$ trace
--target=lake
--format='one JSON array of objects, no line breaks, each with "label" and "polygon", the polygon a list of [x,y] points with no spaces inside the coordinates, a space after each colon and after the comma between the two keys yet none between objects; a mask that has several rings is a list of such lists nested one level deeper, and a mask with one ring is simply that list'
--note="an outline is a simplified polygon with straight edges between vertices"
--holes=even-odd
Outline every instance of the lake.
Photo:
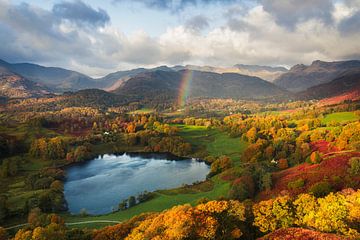
[{"label": "lake", "polygon": [[103,155],[84,163],[70,166],[66,169],[67,177],[64,186],[64,193],[71,213],[79,213],[81,209],[85,209],[89,214],[103,214],[111,212],[114,208],[116,209],[119,203],[130,196],[135,196],[144,191],[152,191],[173,188],[199,181],[205,180],[209,170],[209,166],[203,162],[189,159],[182,159],[166,154],[142,154]]}]

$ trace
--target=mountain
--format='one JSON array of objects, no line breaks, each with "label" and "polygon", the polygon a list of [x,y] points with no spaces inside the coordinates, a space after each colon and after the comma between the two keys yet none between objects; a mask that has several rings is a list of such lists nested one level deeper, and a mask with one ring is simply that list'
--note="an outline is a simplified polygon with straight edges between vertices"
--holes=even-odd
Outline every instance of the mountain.
[{"label": "mountain", "polygon": [[289,70],[283,67],[271,67],[269,66],[251,65],[237,64],[233,66],[238,69],[241,74],[252,76],[256,76],[268,81],[272,82],[281,75],[287,72]]},{"label": "mountain", "polygon": [[338,76],[348,71],[360,69],[360,61],[356,60],[347,61],[329,62],[325,62],[317,60],[313,62],[310,66],[299,64],[292,67],[288,72],[283,74],[274,81],[276,85],[294,92],[299,92],[305,90],[310,87],[329,82]]},{"label": "mountain", "polygon": [[97,80],[102,85],[104,89],[108,91],[112,91],[120,87],[124,82],[128,80],[132,77],[138,74],[142,73],[155,71],[159,70],[166,71],[174,71],[174,70],[166,66],[159,66],[161,67],[151,68],[153,69],[140,68],[124,71],[120,71],[112,73],[111,73]]},{"label": "mountain", "polygon": [[[260,99],[276,97],[283,97],[289,93],[273,84],[256,77],[252,77],[233,73],[225,73],[221,74],[209,72],[191,71],[187,70],[173,71],[158,71],[142,73],[130,78],[114,91],[114,93],[130,96],[136,96],[140,98],[150,98],[154,100],[167,99],[175,100],[178,96],[180,91],[186,91],[186,95],[190,97],[221,98],[248,99]],[[191,84],[188,84],[189,89],[184,89],[184,79],[190,78]]]},{"label": "mountain", "polygon": [[289,70],[283,67],[273,67],[267,66],[251,65],[237,64],[232,67],[223,67],[201,66],[193,65],[179,66],[175,66],[171,69],[173,69],[177,71],[186,69],[190,70],[199,71],[219,73],[236,73],[244,75],[253,76],[258,77],[271,82],[275,80],[276,78],[285,73]]},{"label": "mountain", "polygon": [[128,99],[122,96],[107,92],[103,90],[97,89],[83,89],[85,90],[80,90],[76,92],[66,92],[61,96],[61,100],[58,101],[58,105],[70,107],[75,107],[73,106],[80,107],[110,107],[122,105],[128,102]]},{"label": "mountain", "polygon": [[356,97],[356,92],[359,97],[360,91],[360,68],[355,70],[349,70],[343,73],[331,81],[330,82],[311,87],[304,91],[298,93],[298,96],[303,99],[315,99],[334,98],[342,96],[348,96],[353,98]]},{"label": "mountain", "polygon": [[31,81],[45,85],[55,91],[60,92],[71,90],[75,90],[96,87],[100,84],[96,80],[92,79],[92,78],[81,73],[61,68],[53,67],[46,67],[34,64],[26,63],[18,63],[12,64],[2,60],[0,60],[0,66],[8,69],[14,73],[18,74]]},{"label": "mountain", "polygon": [[12,72],[8,69],[0,66],[0,96],[4,97],[13,98],[18,98],[39,97],[49,93],[49,91],[44,87],[37,83],[31,81],[19,75]]}]

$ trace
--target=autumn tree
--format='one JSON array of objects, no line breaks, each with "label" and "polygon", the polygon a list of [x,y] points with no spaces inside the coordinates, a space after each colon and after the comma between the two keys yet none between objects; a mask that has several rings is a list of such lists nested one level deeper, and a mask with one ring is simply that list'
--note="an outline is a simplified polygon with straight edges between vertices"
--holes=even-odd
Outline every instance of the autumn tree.
[{"label": "autumn tree", "polygon": [[259,227],[260,231],[265,232],[274,231],[279,228],[284,228],[292,226],[295,220],[290,197],[286,196],[282,196],[275,199],[266,200],[254,205],[253,209],[254,219],[254,225]]},{"label": "autumn tree", "polygon": [[0,227],[0,240],[8,240],[9,238],[9,236],[6,230],[2,227]]}]

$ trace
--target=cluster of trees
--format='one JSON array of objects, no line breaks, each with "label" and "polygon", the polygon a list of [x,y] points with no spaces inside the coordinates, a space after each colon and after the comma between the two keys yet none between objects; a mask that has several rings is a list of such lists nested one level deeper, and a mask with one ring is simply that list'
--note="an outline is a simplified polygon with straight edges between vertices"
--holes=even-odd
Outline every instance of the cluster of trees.
[{"label": "cluster of trees", "polygon": [[89,159],[93,156],[90,145],[89,144],[85,144],[72,148],[66,155],[66,160],[69,162],[82,162]]},{"label": "cluster of trees", "polygon": [[166,137],[154,137],[150,139],[149,140],[148,145],[146,149],[150,151],[157,152],[169,152],[174,154],[178,156],[188,156],[192,151],[192,147],[190,143],[188,143],[182,138],[178,136],[170,136]]},{"label": "cluster of trees", "polygon": [[[15,236],[14,240],[42,239],[88,240],[139,239],[166,239],[170,240],[193,239],[224,239],[255,238],[261,235],[257,231],[259,230],[264,233],[271,232],[281,228],[297,227],[313,229],[322,232],[327,232],[345,235],[352,239],[360,238],[360,190],[347,189],[337,193],[318,198],[309,194],[301,194],[295,197],[281,196],[268,200],[255,203],[231,200],[206,201],[194,207],[190,205],[180,205],[159,213],[147,213],[137,216],[130,220],[120,224],[93,231],[66,228],[63,220],[55,214],[46,215],[42,213],[41,209],[37,208],[31,210],[28,217],[29,227],[18,231]],[[6,232],[0,228],[0,233],[5,236]]]},{"label": "cluster of trees", "polygon": [[53,239],[70,240],[92,240],[92,232],[87,230],[73,229],[68,229],[65,224],[64,220],[56,214],[44,214],[39,208],[35,208],[30,211],[28,217],[28,221],[29,227],[19,230],[15,235],[14,240],[28,240],[32,239],[43,240]]},{"label": "cluster of trees", "polygon": [[[238,239],[244,234],[240,226],[245,222],[245,205],[239,202],[230,200],[232,201],[212,201],[202,204],[200,204],[195,207],[188,205],[177,206],[161,213],[148,214],[137,218],[137,222],[132,224],[126,223],[111,227],[106,228],[95,233],[94,239],[98,240],[103,239],[166,239],[170,240],[181,239]],[[118,231],[113,231],[115,227]]]},{"label": "cluster of trees", "polygon": [[150,200],[155,197],[155,193],[151,192],[143,191],[145,192],[140,193],[137,197],[133,196],[131,196],[127,199],[126,199],[119,203],[118,209],[121,210],[125,210],[134,206],[137,204],[139,204]]},{"label": "cluster of trees", "polygon": [[[208,175],[208,177],[211,177],[220,173],[224,171],[233,167],[233,165],[232,161],[229,157],[225,156],[222,156],[216,159],[212,160],[211,161],[211,167],[210,171]],[[208,161],[210,160],[208,159],[207,159]]]},{"label": "cluster of trees", "polygon": [[67,206],[63,192],[63,181],[65,177],[65,174],[63,170],[54,168],[46,169],[39,172],[28,175],[25,182],[27,188],[33,190],[43,190],[39,194],[28,199],[24,211],[25,213],[31,209],[36,207],[40,208],[43,212],[57,212],[67,210]]},{"label": "cluster of trees", "polygon": [[29,149],[29,154],[33,157],[39,157],[43,159],[54,160],[61,159],[65,158],[66,152],[68,148],[68,144],[60,137],[55,137],[53,138],[43,138],[35,139],[31,144],[30,151]]},{"label": "cluster of trees", "polygon": [[308,159],[310,162],[315,163],[320,161],[319,156],[313,156],[309,159],[312,150],[311,143],[321,140],[325,140],[331,143],[329,147],[336,147],[341,150],[346,149],[360,149],[360,122],[349,123],[342,126],[326,129],[322,128],[318,128],[321,124],[320,119],[304,119],[296,123],[298,124],[291,123],[282,116],[249,116],[238,114],[224,118],[225,125],[223,128],[232,136],[239,136],[250,143],[242,156],[243,162],[248,162],[252,163],[264,161],[269,162],[273,160],[277,162],[280,169],[283,169],[289,166],[301,163]]},{"label": "cluster of trees", "polygon": [[287,196],[282,196],[255,204],[253,205],[254,225],[258,227],[263,232],[269,232],[274,231],[279,228],[285,228],[293,226],[312,228],[322,232],[334,232],[346,235],[355,239],[360,238],[360,190],[355,191],[351,189],[346,189],[341,192],[333,193],[321,198],[317,198],[309,194],[302,194],[294,198]]},{"label": "cluster of trees", "polygon": [[9,158],[7,158],[2,160],[2,162],[0,166],[0,176],[1,178],[5,178],[13,176],[16,176],[20,168],[21,164],[23,161],[23,159],[21,157],[17,156]]}]

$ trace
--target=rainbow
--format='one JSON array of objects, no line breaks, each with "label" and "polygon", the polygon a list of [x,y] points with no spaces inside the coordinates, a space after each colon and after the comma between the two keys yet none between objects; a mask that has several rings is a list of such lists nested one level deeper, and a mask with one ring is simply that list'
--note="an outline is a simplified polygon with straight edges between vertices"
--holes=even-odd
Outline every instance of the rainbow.
[{"label": "rainbow", "polygon": [[190,70],[186,69],[184,73],[183,74],[182,79],[180,85],[177,102],[179,107],[185,107],[187,98],[188,98],[190,90],[190,86],[192,81],[193,76],[193,72]]}]

